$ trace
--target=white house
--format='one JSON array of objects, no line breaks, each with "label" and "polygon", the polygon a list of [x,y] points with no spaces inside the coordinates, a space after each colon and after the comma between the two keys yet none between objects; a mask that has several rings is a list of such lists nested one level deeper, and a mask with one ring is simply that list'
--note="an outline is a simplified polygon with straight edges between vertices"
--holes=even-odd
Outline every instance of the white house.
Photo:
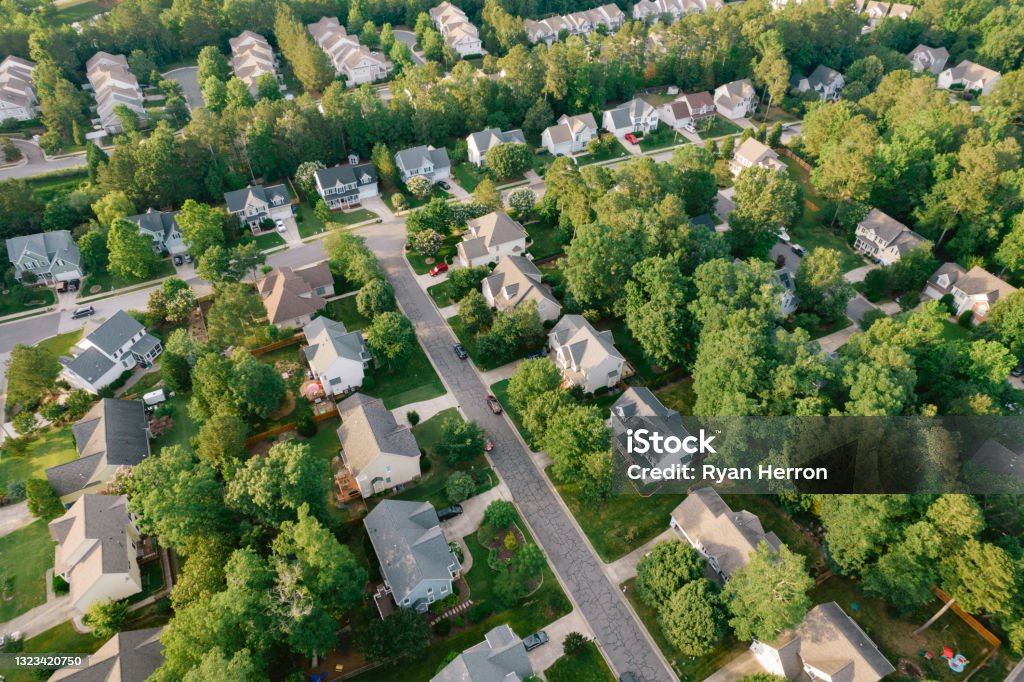
[{"label": "white house", "polygon": [[640,0],[633,7],[632,13],[634,19],[649,22],[660,20],[673,23],[686,15],[722,9],[724,3],[719,0]]},{"label": "white house", "polygon": [[886,265],[890,265],[899,260],[902,255],[912,249],[922,245],[925,239],[903,224],[877,209],[873,208],[856,227],[854,249]]},{"label": "white house", "polygon": [[361,44],[357,36],[349,35],[336,17],[322,17],[318,22],[308,25],[307,29],[319,47],[327,54],[337,74],[345,76],[348,85],[353,86],[386,78],[393,69],[393,64],[383,55]]},{"label": "white house", "polygon": [[99,122],[103,129],[110,133],[122,132],[123,128],[114,110],[122,104],[135,113],[143,123],[149,118],[143,104],[143,94],[136,77],[129,69],[127,59],[124,55],[114,55],[100,51],[86,62],[86,75],[93,90],[96,103]]},{"label": "white house", "polygon": [[386,409],[381,399],[371,398],[361,393],[356,393],[337,404],[342,423],[337,432],[342,450],[341,455],[344,465],[364,498],[412,481],[420,476],[420,451],[409,427],[405,425],[399,425],[391,411]]},{"label": "white house", "polygon": [[503,212],[497,211],[478,218],[467,221],[467,229],[463,235],[463,240],[457,246],[458,257],[462,265],[466,267],[480,266],[492,262],[500,262],[503,257],[524,254],[528,235],[522,225]]},{"label": "white house", "polygon": [[559,156],[577,153],[585,150],[589,141],[598,135],[598,126],[592,114],[587,113],[575,116],[561,115],[556,124],[545,129],[542,134],[542,145],[553,155]]},{"label": "white house", "polygon": [[604,111],[602,119],[602,127],[609,132],[619,137],[623,136],[628,133],[636,133],[647,134],[657,129],[659,119],[657,109],[641,98],[635,98],[612,109]]},{"label": "white house", "polygon": [[821,100],[838,100],[845,85],[845,79],[841,73],[824,65],[819,65],[811,74],[805,77],[794,75],[790,80],[790,86],[801,93],[812,91],[816,92]]},{"label": "white house", "polygon": [[659,107],[658,112],[660,119],[668,125],[678,130],[683,129],[693,132],[704,122],[713,119],[716,115],[716,109],[713,97],[710,92],[705,91],[694,93],[683,93],[673,101]]},{"label": "white house", "polygon": [[625,22],[626,14],[614,4],[606,4],[589,10],[584,10],[561,16],[555,16],[540,20],[524,19],[524,28],[531,43],[544,42],[549,45],[557,40],[563,30],[570,35],[586,35],[602,27],[610,32],[618,29]]},{"label": "white house", "polygon": [[83,277],[80,252],[70,232],[66,230],[51,231],[14,237],[6,240],[8,260],[14,266],[16,279],[21,281],[27,271],[44,283],[50,285]]},{"label": "white house", "polygon": [[790,680],[816,680],[824,682],[876,682],[896,670],[875,644],[854,620],[850,618],[835,601],[813,607],[795,629],[784,631],[770,641],[754,641],[749,647],[755,659],[767,673]]},{"label": "white house", "polygon": [[252,31],[245,30],[238,36],[229,40],[232,56],[230,61],[233,72],[247,87],[252,95],[256,96],[258,92],[258,86],[257,81],[262,74],[270,74],[279,80],[276,61],[272,48],[266,38]]},{"label": "white house", "polygon": [[781,317],[787,317],[795,313],[799,305],[799,299],[796,294],[795,274],[786,268],[779,268],[773,272],[773,281],[777,284],[781,291],[779,295],[779,312]]},{"label": "white house", "polygon": [[482,131],[470,134],[467,138],[468,161],[479,167],[484,165],[487,152],[492,148],[501,144],[527,144],[522,130],[517,129],[504,132],[497,128],[489,128]]},{"label": "white house", "polygon": [[732,120],[749,116],[756,109],[756,93],[749,78],[730,82],[720,86],[714,91],[714,100],[717,111],[723,116]]},{"label": "white house", "polygon": [[113,382],[124,372],[132,369],[137,365],[150,367],[163,349],[159,340],[147,332],[141,324],[122,310],[112,316],[83,337],[72,349],[73,358],[61,357],[62,368],[60,376],[75,388],[79,388],[95,394]]},{"label": "white house", "polygon": [[128,217],[125,219],[139,226],[140,232],[151,239],[154,251],[174,255],[184,254],[188,249],[176,220],[177,212],[169,212],[161,211],[150,208],[143,214]]},{"label": "white house", "polygon": [[947,49],[943,47],[935,48],[923,44],[919,44],[906,56],[911,63],[914,72],[919,72],[927,70],[936,75],[940,74],[944,69],[950,55]]},{"label": "white house", "polygon": [[433,183],[449,178],[451,173],[451,164],[446,148],[437,149],[432,146],[419,146],[399,151],[395,156],[395,162],[403,182],[407,182],[411,177],[422,176],[426,177]]},{"label": "white house", "polygon": [[481,284],[482,294],[490,306],[502,311],[508,311],[527,301],[536,302],[538,315],[543,322],[557,319],[561,314],[561,305],[551,292],[549,287],[542,282],[542,273],[532,261],[522,256],[510,255],[501,259],[490,275]]},{"label": "white house", "polygon": [[64,515],[50,522],[48,527],[52,537],[57,543],[53,572],[69,583],[71,603],[79,614],[84,614],[93,603],[109,599],[119,601],[142,591],[142,583],[138,563],[140,535],[128,510],[127,496],[99,495],[90,494],[80,497]]},{"label": "white house", "polygon": [[379,192],[377,171],[371,162],[359,164],[357,155],[350,155],[347,164],[317,170],[314,176],[318,194],[331,210],[347,209],[358,205],[368,198],[377,196]]},{"label": "white house", "polygon": [[470,22],[464,10],[446,1],[429,10],[430,17],[435,26],[445,40],[446,44],[462,57],[477,55],[484,52],[477,28]]},{"label": "white house", "polygon": [[[612,431],[612,443],[627,465],[637,465],[646,470],[657,469],[665,470],[675,466],[689,465],[693,456],[685,451],[667,452],[655,452],[653,447],[642,453],[631,447],[631,434],[642,429],[665,438],[677,438],[682,442],[691,435],[684,424],[679,413],[663,405],[648,387],[628,387],[611,407],[609,423]],[[643,485],[657,484],[658,480],[648,477],[642,479]]]},{"label": "white house", "polygon": [[958,66],[943,70],[938,74],[937,88],[949,90],[955,87],[961,87],[967,91],[978,92],[982,94],[988,94],[1001,77],[1001,73],[964,59]]},{"label": "white house", "polygon": [[945,263],[927,280],[924,293],[931,298],[939,299],[948,294],[952,295],[956,311],[954,315],[958,316],[969,310],[972,311],[972,320],[976,325],[986,321],[992,306],[998,301],[1016,292],[1017,288],[979,266],[972,267],[969,271],[954,263]]},{"label": "white house", "polygon": [[534,670],[522,639],[514,632],[508,624],[502,624],[493,628],[485,634],[483,641],[461,652],[434,676],[429,682],[520,682],[533,676]]},{"label": "white house", "polygon": [[564,315],[549,332],[549,345],[554,363],[560,368],[566,383],[581,386],[586,393],[593,393],[600,389],[615,387],[623,377],[626,362],[614,345],[611,331],[598,332],[582,315]]},{"label": "white house", "polygon": [[224,196],[228,213],[237,216],[241,222],[251,228],[254,234],[258,234],[261,230],[263,221],[292,217],[292,210],[290,196],[284,183],[267,187],[260,185],[251,185],[242,189],[226,192]]},{"label": "white house", "polygon": [[358,331],[349,332],[343,324],[322,316],[314,319],[302,328],[307,344],[302,349],[310,368],[326,394],[332,396],[342,395],[358,389],[362,385],[366,370],[372,361],[372,357],[368,350],[362,333]]},{"label": "white house", "polygon": [[32,79],[32,74],[36,66],[34,62],[11,55],[5,58],[0,64],[0,122],[11,119],[22,121],[35,118],[38,112],[38,103]]},{"label": "white house", "polygon": [[780,172],[786,172],[786,167],[776,152],[765,144],[753,138],[749,137],[736,147],[733,158],[730,162],[730,169],[733,175],[737,176],[745,169],[755,167],[763,167]]},{"label": "white house", "polygon": [[375,553],[379,561],[383,584],[374,597],[378,604],[389,595],[398,607],[425,612],[433,602],[444,599],[452,593],[452,582],[460,576],[462,568],[460,562],[452,552],[433,505],[428,502],[417,502],[389,499],[381,501],[364,519],[364,524]]}]

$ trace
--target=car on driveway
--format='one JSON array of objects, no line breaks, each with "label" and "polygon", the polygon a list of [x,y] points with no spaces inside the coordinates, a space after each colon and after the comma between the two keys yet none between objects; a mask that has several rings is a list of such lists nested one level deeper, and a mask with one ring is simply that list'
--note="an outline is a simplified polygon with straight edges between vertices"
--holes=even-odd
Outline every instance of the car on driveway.
[{"label": "car on driveway", "polygon": [[466,360],[468,358],[468,354],[464,347],[461,343],[457,343],[453,345],[453,349],[458,358],[462,360]]},{"label": "car on driveway", "polygon": [[173,259],[173,264],[176,266],[180,266],[183,264],[183,260],[181,256],[179,255],[174,255],[172,261]]},{"label": "car on driveway", "polygon": [[447,263],[439,263],[429,270],[429,275],[433,277],[437,276],[444,273],[448,271],[449,267]]},{"label": "car on driveway", "polygon": [[448,183],[444,181],[440,181],[436,184],[443,190],[447,190],[446,191],[451,189],[451,185]]},{"label": "car on driveway", "polygon": [[790,236],[785,229],[780,229],[777,234],[778,238],[784,242],[788,243],[790,240]]},{"label": "car on driveway", "polygon": [[549,642],[549,637],[545,630],[540,630],[522,639],[523,643],[527,651],[530,651],[540,646]]},{"label": "car on driveway", "polygon": [[1011,370],[1011,376],[1019,378],[1020,377],[1024,377],[1024,361],[1021,361],[1018,365]]},{"label": "car on driveway", "polygon": [[486,400],[488,406],[494,414],[502,414],[502,408],[496,397],[492,395],[487,395]]},{"label": "car on driveway", "polygon": [[803,257],[807,256],[807,250],[799,244],[794,243],[790,245],[792,249],[798,256]]},{"label": "car on driveway", "polygon": [[282,233],[286,232],[287,228],[281,219],[276,219],[275,223],[277,231]]},{"label": "car on driveway", "polygon": [[451,506],[443,508],[437,511],[439,521],[443,522],[459,516],[463,513],[463,506],[456,504]]},{"label": "car on driveway", "polygon": [[639,143],[639,138],[633,133],[628,133],[624,136],[626,141],[630,143],[635,145]]},{"label": "car on driveway", "polygon": [[184,258],[185,262],[190,264],[194,261],[193,260],[192,256],[188,253],[187,252],[184,256]]},{"label": "car on driveway", "polygon": [[79,279],[72,279],[67,281],[68,285],[68,292],[74,292],[78,291],[81,283]]}]

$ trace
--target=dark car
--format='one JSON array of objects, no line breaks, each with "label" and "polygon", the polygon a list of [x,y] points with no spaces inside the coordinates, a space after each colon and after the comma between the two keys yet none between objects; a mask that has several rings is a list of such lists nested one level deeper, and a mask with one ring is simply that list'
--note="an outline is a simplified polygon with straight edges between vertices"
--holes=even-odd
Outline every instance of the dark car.
[{"label": "dark car", "polygon": [[492,395],[487,395],[486,400],[488,406],[494,414],[502,414],[502,408],[500,404],[496,398]]},{"label": "dark car", "polygon": [[545,353],[543,350],[539,350],[526,355],[526,359],[530,360],[535,359],[540,359],[545,357]]},{"label": "dark car", "polygon": [[458,358],[464,360],[468,359],[468,354],[464,347],[461,343],[457,343],[453,345],[453,349]]},{"label": "dark car", "polygon": [[78,319],[92,315],[95,313],[93,306],[86,306],[75,309],[72,313],[71,318],[74,319]]},{"label": "dark car", "polygon": [[1018,365],[1011,370],[1011,376],[1016,377],[1024,377],[1024,361],[1021,361]]},{"label": "dark car", "polygon": [[442,181],[440,181],[437,183],[440,188],[444,190],[449,190],[451,189],[451,185],[449,183]]},{"label": "dark car", "polygon": [[540,630],[522,639],[527,652],[549,642],[549,636],[544,630]]},{"label": "dark car", "polygon": [[72,279],[68,281],[68,290],[71,292],[75,292],[79,290],[80,284],[80,279]]},{"label": "dark car", "polygon": [[634,673],[628,671],[623,673],[623,674],[619,676],[619,682],[638,682],[638,680]]},{"label": "dark car", "polygon": [[439,521],[446,521],[456,517],[463,513],[463,506],[456,504],[451,506],[443,508],[437,511]]},{"label": "dark car", "polygon": [[172,260],[175,266],[180,266],[183,264],[183,260],[181,256],[179,255],[175,255]]}]

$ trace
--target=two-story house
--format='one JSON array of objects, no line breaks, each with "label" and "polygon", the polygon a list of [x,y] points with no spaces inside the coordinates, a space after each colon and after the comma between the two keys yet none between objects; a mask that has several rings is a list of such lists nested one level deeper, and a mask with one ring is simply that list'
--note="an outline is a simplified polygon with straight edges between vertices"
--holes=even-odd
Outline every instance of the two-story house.
[{"label": "two-story house", "polygon": [[935,48],[923,44],[919,44],[906,56],[911,63],[913,71],[918,72],[927,70],[936,76],[944,71],[945,67],[950,55],[947,49],[943,47]]},{"label": "two-story house", "polygon": [[988,94],[1000,79],[1001,73],[968,60],[964,60],[955,67],[946,69],[940,72],[937,79],[937,88],[949,90],[958,87],[970,92],[976,92],[980,94]]},{"label": "two-story house", "polygon": [[0,64],[0,122],[11,119],[21,121],[32,119],[38,115],[38,100],[35,92],[32,75],[36,65],[30,61],[12,55],[5,58]]},{"label": "two-story house", "polygon": [[383,584],[374,597],[379,609],[383,600],[390,596],[398,607],[425,612],[431,604],[452,594],[452,582],[460,576],[462,568],[460,562],[452,552],[433,505],[428,502],[419,502],[388,499],[381,502],[364,518],[364,524],[379,563]]},{"label": "two-story house", "polygon": [[502,144],[527,144],[522,130],[517,129],[504,132],[497,128],[489,128],[482,131],[470,134],[467,138],[468,161],[479,167],[484,165],[487,152],[492,148]]},{"label": "two-story house", "polygon": [[482,54],[484,52],[477,28],[469,21],[465,11],[446,1],[429,10],[429,15],[434,25],[441,34],[447,45],[463,58],[470,56]]},{"label": "two-story house", "polygon": [[66,230],[60,230],[13,237],[7,240],[6,244],[8,260],[14,266],[16,280],[21,281],[26,273],[31,273],[40,281],[48,285],[52,285],[58,282],[80,279],[84,276],[80,252],[70,232]]},{"label": "two-story house", "polygon": [[886,265],[890,265],[900,259],[903,254],[926,243],[924,238],[903,224],[874,207],[861,222],[856,225],[854,249]]},{"label": "two-story house", "polygon": [[356,206],[366,199],[379,195],[378,174],[372,163],[359,163],[358,156],[350,155],[347,164],[324,169],[317,170],[314,176],[318,194],[331,210],[348,209]]},{"label": "two-story house", "polygon": [[493,628],[485,634],[483,641],[461,652],[431,678],[430,682],[521,682],[533,676],[533,667],[523,641],[511,628],[507,623]]},{"label": "two-story house", "polygon": [[552,155],[561,156],[577,153],[586,150],[588,143],[598,135],[598,127],[593,115],[589,113],[573,116],[563,115],[559,118],[556,124],[545,129],[542,134],[542,144]]},{"label": "two-story house", "polygon": [[[123,373],[139,365],[150,367],[163,349],[159,340],[147,332],[141,324],[123,310],[119,311],[82,338],[72,349],[72,358],[61,357],[62,368],[60,376],[75,388],[79,388],[95,394],[113,382]],[[89,323],[87,330],[93,325]]]},{"label": "two-story house", "polygon": [[141,233],[151,238],[154,250],[159,253],[167,253],[173,256],[183,254],[188,250],[180,229],[176,221],[177,212],[169,212],[161,211],[150,208],[143,214],[127,217],[127,220],[137,225]]},{"label": "two-story house", "polygon": [[584,10],[561,16],[554,16],[539,20],[524,19],[524,28],[531,43],[544,42],[549,45],[559,39],[560,34],[564,31],[570,35],[587,35],[601,27],[610,32],[617,30],[625,22],[626,14],[614,4],[607,4],[588,10]]},{"label": "two-story house", "polygon": [[818,65],[811,74],[805,77],[794,75],[790,80],[790,86],[795,90],[801,93],[812,91],[816,92],[821,100],[826,101],[838,100],[845,85],[845,79],[841,73],[824,65]]},{"label": "two-story house", "polygon": [[625,368],[625,359],[615,347],[611,331],[598,332],[582,315],[564,315],[549,332],[549,347],[552,359],[559,368],[567,384],[582,387],[585,393],[593,393],[602,388],[611,388],[617,385],[623,377]]},{"label": "two-story house", "polygon": [[114,55],[100,51],[86,62],[86,76],[93,90],[96,103],[98,120],[103,129],[112,134],[123,132],[123,127],[115,112],[119,105],[123,105],[135,113],[142,123],[148,120],[148,114],[144,106],[144,97],[136,76],[130,71],[126,57],[122,55]]},{"label": "two-story house", "polygon": [[283,219],[292,215],[291,199],[287,187],[283,184],[266,187],[259,185],[251,185],[242,189],[226,192],[224,196],[228,212],[238,217],[241,223],[250,227],[254,234],[259,234],[261,230],[263,221],[268,220]]},{"label": "two-story house", "polygon": [[336,17],[322,17],[318,22],[308,25],[307,29],[320,48],[326,53],[338,75],[344,75],[348,85],[353,86],[386,78],[393,70],[393,64],[383,55],[361,44],[357,36],[349,35]]},{"label": "two-story house", "polygon": [[64,515],[50,522],[48,527],[52,538],[57,542],[53,572],[69,583],[71,604],[79,614],[84,614],[92,604],[105,600],[120,600],[142,592],[142,583],[138,563],[140,534],[128,509],[127,496],[100,495],[88,494],[78,499]]},{"label": "two-story house", "polygon": [[343,323],[334,321],[322,316],[314,319],[303,327],[303,333],[308,345],[304,346],[303,351],[310,368],[327,395],[338,396],[356,390],[362,385],[366,369],[370,366],[372,359],[362,333],[358,331],[348,331]]},{"label": "two-story house", "polygon": [[420,451],[409,427],[398,423],[391,411],[386,409],[380,399],[369,397],[361,393],[356,393],[338,403],[337,409],[342,421],[337,433],[341,446],[341,456],[349,484],[356,489],[363,498],[409,483],[420,477]]},{"label": "two-story house", "polygon": [[781,172],[786,172],[786,167],[776,152],[762,142],[750,137],[745,140],[735,148],[733,157],[730,161],[730,171],[736,177],[745,169],[756,167],[762,167]]},{"label": "two-story house", "polygon": [[272,48],[266,38],[252,31],[246,30],[236,37],[229,39],[229,43],[232,54],[230,62],[234,75],[245,84],[254,97],[258,95],[258,78],[265,74],[272,74],[276,80],[280,78],[277,72],[277,64]]},{"label": "two-story house", "polygon": [[648,134],[657,129],[659,119],[657,109],[641,98],[635,98],[612,109],[604,111],[602,119],[602,127],[619,138],[628,133],[635,133]]},{"label": "two-story house", "polygon": [[716,114],[716,109],[713,98],[710,92],[705,91],[694,93],[683,93],[673,101],[659,107],[658,114],[662,121],[668,125],[678,130],[683,129],[694,132],[706,122],[715,118]]},{"label": "two-story house", "polygon": [[926,283],[924,293],[934,299],[940,299],[948,294],[952,296],[956,308],[955,315],[959,316],[970,309],[974,324],[980,324],[986,321],[991,308],[999,301],[1016,292],[1017,288],[979,266],[974,266],[968,271],[955,263],[945,263],[936,270]]},{"label": "two-story house", "polygon": [[756,93],[749,78],[730,82],[720,86],[714,91],[714,101],[718,113],[727,118],[732,120],[748,116],[756,110]]},{"label": "two-story house", "polygon": [[395,156],[395,162],[403,182],[407,182],[411,178],[417,176],[426,177],[432,184],[448,178],[451,174],[451,164],[446,147],[437,148],[427,145],[400,150]]},{"label": "two-story house", "polygon": [[157,627],[120,632],[109,639],[94,653],[87,657],[84,667],[68,667],[56,670],[47,682],[146,682],[164,662],[163,647],[160,638],[163,628]]},{"label": "two-story house", "polygon": [[[612,443],[628,466],[634,464],[644,469],[664,469],[690,464],[693,455],[682,451],[674,453],[655,452],[653,448],[644,453],[636,452],[629,442],[631,433],[644,428],[651,434],[658,434],[664,438],[675,437],[682,441],[691,435],[683,423],[681,415],[676,411],[665,407],[647,387],[629,387],[611,407],[609,422],[612,430]],[[657,483],[653,478],[644,478],[641,482],[645,485]]]},{"label": "two-story house", "polygon": [[561,305],[551,292],[549,287],[542,282],[542,274],[534,263],[524,256],[508,255],[501,259],[490,275],[481,284],[482,294],[489,305],[501,311],[509,311],[526,302],[533,301],[537,306],[538,317],[544,322],[557,319],[561,313]]},{"label": "two-story house", "polygon": [[503,257],[525,254],[528,235],[524,227],[503,211],[496,211],[478,218],[467,221],[467,228],[463,235],[463,240],[457,246],[458,257],[461,264],[466,267],[485,265],[491,262],[500,262]]},{"label": "two-story house", "polygon": [[296,270],[289,267],[281,267],[271,271],[263,278],[257,282],[256,287],[266,310],[269,323],[280,327],[299,328],[311,322],[315,313],[326,306],[326,297],[334,296],[334,280],[327,261]]}]

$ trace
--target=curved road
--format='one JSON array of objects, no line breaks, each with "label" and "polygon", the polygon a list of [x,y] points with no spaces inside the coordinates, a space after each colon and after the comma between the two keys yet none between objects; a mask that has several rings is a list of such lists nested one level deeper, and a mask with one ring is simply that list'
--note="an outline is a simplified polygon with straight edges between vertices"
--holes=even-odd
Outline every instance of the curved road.
[{"label": "curved road", "polygon": [[11,139],[26,157],[27,162],[23,164],[0,169],[0,180],[25,178],[57,170],[82,167],[86,166],[86,157],[84,152],[50,160],[45,159],[42,151],[36,143],[27,140]]},{"label": "curved road", "polygon": [[465,415],[485,429],[496,447],[491,455],[495,465],[558,574],[582,612],[617,674],[630,671],[645,682],[661,682],[677,679],[636,619],[619,590],[606,576],[597,558],[544,476],[536,467],[506,419],[492,414],[484,403],[488,390],[469,361],[458,360],[452,349],[455,339],[439,313],[415,279],[403,255],[405,232],[401,222],[370,226],[360,231],[384,268],[403,311],[413,323],[419,340]]}]

